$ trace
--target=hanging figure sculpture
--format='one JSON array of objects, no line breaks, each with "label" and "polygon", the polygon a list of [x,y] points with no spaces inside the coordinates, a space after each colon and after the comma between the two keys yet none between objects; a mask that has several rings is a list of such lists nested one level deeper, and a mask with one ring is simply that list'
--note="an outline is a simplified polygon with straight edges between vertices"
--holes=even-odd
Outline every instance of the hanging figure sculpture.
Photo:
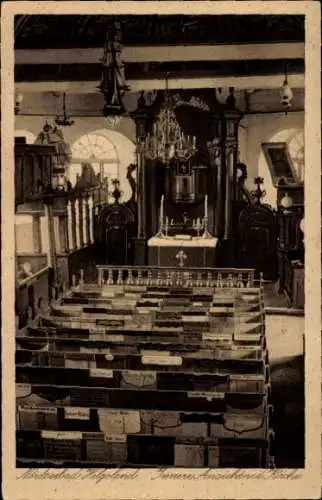
[{"label": "hanging figure sculpture", "polygon": [[102,60],[103,69],[101,82],[99,87],[104,96],[105,102],[103,113],[105,117],[112,116],[121,115],[125,113],[125,108],[122,99],[125,93],[130,88],[126,85],[124,67],[121,57],[121,52],[122,48],[121,43],[121,38],[120,23],[115,23],[112,27],[109,28],[104,49],[104,54]]}]

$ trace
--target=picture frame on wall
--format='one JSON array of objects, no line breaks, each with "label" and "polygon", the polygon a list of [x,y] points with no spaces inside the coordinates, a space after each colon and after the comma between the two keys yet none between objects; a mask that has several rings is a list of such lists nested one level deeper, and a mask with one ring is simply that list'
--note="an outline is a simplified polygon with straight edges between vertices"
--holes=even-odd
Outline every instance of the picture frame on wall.
[{"label": "picture frame on wall", "polygon": [[302,184],[297,174],[290,155],[289,153],[288,146],[286,142],[267,142],[262,144],[262,149],[269,168],[273,183],[274,187],[278,187],[282,178],[286,184],[297,185]]}]

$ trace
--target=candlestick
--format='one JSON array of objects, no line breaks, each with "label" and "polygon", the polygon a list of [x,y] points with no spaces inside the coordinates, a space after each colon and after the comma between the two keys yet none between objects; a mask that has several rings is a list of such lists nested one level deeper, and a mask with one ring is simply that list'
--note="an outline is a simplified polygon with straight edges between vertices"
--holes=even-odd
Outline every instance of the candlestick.
[{"label": "candlestick", "polygon": [[212,238],[212,236],[209,231],[208,228],[208,217],[204,217],[203,225],[204,227],[204,232],[202,238],[207,239]]},{"label": "candlestick", "polygon": [[160,212],[160,219],[163,223],[164,213],[164,195],[161,196]]},{"label": "candlestick", "polygon": [[204,215],[205,213],[204,217],[207,218],[208,218],[208,196],[206,193],[205,197],[204,208]]}]

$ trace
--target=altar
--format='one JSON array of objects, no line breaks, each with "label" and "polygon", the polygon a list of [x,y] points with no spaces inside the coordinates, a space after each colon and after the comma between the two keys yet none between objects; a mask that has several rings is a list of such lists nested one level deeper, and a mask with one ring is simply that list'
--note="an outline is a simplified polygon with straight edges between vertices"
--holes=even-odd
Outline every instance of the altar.
[{"label": "altar", "polygon": [[192,237],[188,238],[178,235],[173,237],[162,237],[154,236],[148,240],[148,262],[149,266],[171,267],[212,267],[216,265],[215,260],[215,251],[217,242],[217,238],[213,237],[206,238],[200,237]]}]

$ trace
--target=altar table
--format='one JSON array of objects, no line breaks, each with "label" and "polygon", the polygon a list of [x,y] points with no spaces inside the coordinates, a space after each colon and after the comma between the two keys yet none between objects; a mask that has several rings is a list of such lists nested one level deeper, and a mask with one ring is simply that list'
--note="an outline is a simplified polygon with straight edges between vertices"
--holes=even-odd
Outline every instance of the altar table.
[{"label": "altar table", "polygon": [[215,266],[215,251],[217,242],[217,238],[211,237],[212,238],[193,237],[188,239],[175,237],[167,237],[161,238],[154,236],[148,242],[148,264],[152,266],[171,267],[175,266],[188,267],[211,267]]}]

